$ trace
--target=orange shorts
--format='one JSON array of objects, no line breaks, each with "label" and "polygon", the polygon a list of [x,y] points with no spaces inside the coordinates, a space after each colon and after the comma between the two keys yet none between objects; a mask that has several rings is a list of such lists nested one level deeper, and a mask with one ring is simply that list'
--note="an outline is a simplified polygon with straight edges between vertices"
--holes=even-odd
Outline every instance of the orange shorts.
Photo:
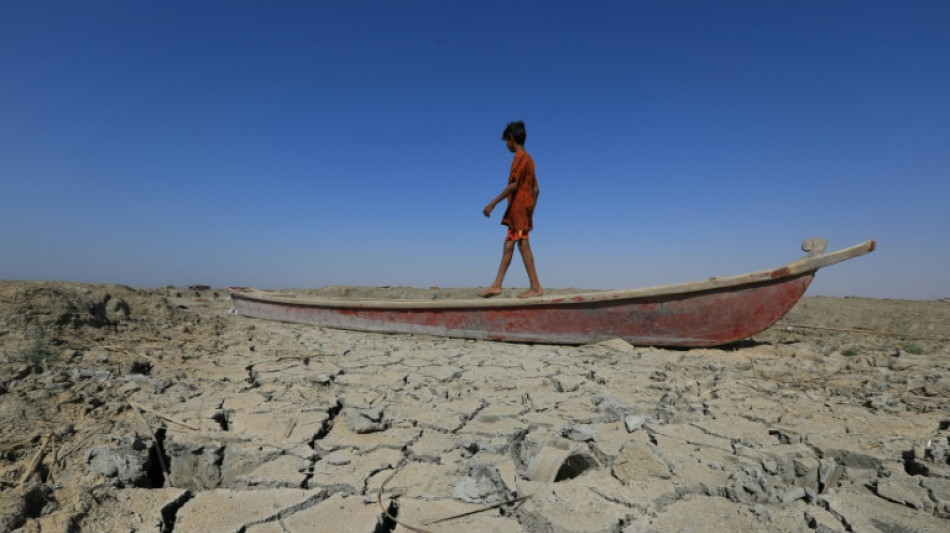
[{"label": "orange shorts", "polygon": [[508,229],[506,237],[506,241],[518,241],[523,239],[527,240],[529,235],[529,231],[519,231]]}]

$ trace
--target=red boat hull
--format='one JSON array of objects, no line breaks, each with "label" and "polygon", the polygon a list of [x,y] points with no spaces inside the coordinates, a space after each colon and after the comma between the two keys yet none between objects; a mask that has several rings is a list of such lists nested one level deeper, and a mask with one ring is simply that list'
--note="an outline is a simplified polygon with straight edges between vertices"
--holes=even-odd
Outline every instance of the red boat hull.
[{"label": "red boat hull", "polygon": [[824,254],[827,241],[815,237],[801,244],[807,256],[780,267],[741,275],[695,282],[638,289],[589,292],[564,296],[543,296],[521,300],[513,298],[430,300],[339,298],[297,296],[293,293],[260,291],[245,287],[232,287],[230,291],[236,310],[246,316],[344,329],[388,333],[422,334],[460,338],[558,344],[584,344],[619,338],[635,345],[696,347],[721,345],[740,340],[768,328],[792,308],[805,292],[818,269],[871,252],[877,247],[873,239],[833,253]]},{"label": "red boat hull", "polygon": [[244,294],[238,289],[231,290],[235,307],[239,314],[282,321],[372,332],[422,334],[460,338],[558,344],[586,344],[620,337],[633,345],[694,347],[722,345],[748,337],[767,328],[789,311],[804,293],[813,278],[813,272],[797,276],[774,279],[741,287],[731,287],[690,293],[604,301],[581,301],[567,297],[550,300],[541,305],[527,303],[523,305],[410,308],[335,307],[326,303],[276,302],[255,298],[252,293]]}]

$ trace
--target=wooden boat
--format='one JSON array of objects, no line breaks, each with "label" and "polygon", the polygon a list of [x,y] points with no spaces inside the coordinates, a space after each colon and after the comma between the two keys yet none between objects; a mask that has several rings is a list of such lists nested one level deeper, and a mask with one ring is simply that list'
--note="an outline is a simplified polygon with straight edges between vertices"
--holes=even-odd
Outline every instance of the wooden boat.
[{"label": "wooden boat", "polygon": [[284,292],[267,292],[244,287],[230,287],[230,294],[236,311],[244,316],[369,332],[420,334],[472,339],[559,344],[587,344],[619,337],[634,345],[695,347],[727,344],[753,335],[769,327],[790,310],[805,292],[818,269],[871,252],[876,248],[873,240],[831,253],[824,254],[827,240],[810,238],[801,245],[807,256],[777,268],[736,276],[709,279],[704,281],[627,290],[618,290],[552,295],[526,299],[506,298],[428,299],[382,299],[313,297]]}]

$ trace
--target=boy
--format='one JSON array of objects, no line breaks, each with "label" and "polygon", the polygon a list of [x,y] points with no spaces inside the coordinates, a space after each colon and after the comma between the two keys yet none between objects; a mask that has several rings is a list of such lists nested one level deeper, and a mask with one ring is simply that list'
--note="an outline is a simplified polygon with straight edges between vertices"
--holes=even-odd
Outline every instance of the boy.
[{"label": "boy", "polygon": [[507,208],[501,221],[502,225],[508,226],[501,262],[495,280],[489,288],[482,292],[479,296],[486,298],[501,294],[503,280],[512,258],[515,245],[517,242],[530,282],[530,288],[517,296],[521,298],[536,297],[544,294],[538,278],[528,236],[533,227],[532,219],[539,192],[533,159],[524,149],[526,131],[523,121],[516,121],[508,124],[503,133],[502,138],[510,152],[515,153],[506,188],[483,209],[484,216],[489,218],[493,209],[503,198],[507,198]]}]

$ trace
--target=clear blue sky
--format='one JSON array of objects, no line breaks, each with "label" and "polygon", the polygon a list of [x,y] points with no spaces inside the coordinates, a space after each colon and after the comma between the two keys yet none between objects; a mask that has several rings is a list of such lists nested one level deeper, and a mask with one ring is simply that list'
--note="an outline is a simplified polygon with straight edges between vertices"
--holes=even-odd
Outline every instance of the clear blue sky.
[{"label": "clear blue sky", "polygon": [[[808,294],[905,298],[950,298],[950,1],[800,1],[446,2],[50,1],[0,0],[0,278],[122,283],[142,287],[199,283],[274,288],[332,285],[487,286],[502,254],[501,204],[489,220],[480,211],[504,186],[511,158],[499,136],[507,121],[524,119],[542,191],[531,239],[542,283],[547,287],[628,288],[707,279],[773,267],[800,257],[799,242],[811,236],[827,237],[830,251],[875,238],[877,252],[820,271]],[[516,255],[505,285],[527,286],[523,267]]]}]

